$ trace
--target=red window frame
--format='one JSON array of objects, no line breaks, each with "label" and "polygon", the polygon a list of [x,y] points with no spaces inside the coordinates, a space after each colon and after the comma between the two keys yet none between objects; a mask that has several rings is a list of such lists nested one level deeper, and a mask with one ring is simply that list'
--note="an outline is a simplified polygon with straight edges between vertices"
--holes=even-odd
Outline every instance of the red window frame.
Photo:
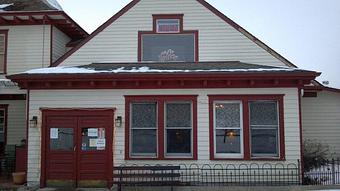
[{"label": "red window frame", "polygon": [[7,55],[8,39],[8,30],[0,30],[0,34],[3,35],[4,35],[5,39],[4,40],[5,45],[4,43],[4,64],[3,71],[0,70],[0,74],[7,74]]},{"label": "red window frame", "polygon": [[[152,95],[134,96],[126,95],[125,98],[125,160],[197,160],[197,95]],[[130,156],[130,104],[134,102],[157,102],[158,116],[157,114],[158,131],[157,138],[158,146],[157,157],[143,157],[145,156],[138,157]],[[164,117],[165,119],[164,111],[166,102],[173,102],[176,101],[180,102],[185,101],[190,101],[192,104],[192,137],[192,156],[190,157],[183,156],[169,157],[165,156],[165,132]]]},{"label": "red window frame", "polygon": [[[284,94],[276,94],[274,95],[208,95],[209,99],[209,128],[210,160],[285,160],[285,147],[284,124],[284,107],[283,100]],[[227,158],[215,157],[214,146],[215,148],[214,125],[214,109],[213,105],[215,101],[231,101],[229,100],[242,101],[243,129],[243,158]],[[249,101],[278,101],[279,129],[279,157],[251,157],[250,132],[249,111]]]},{"label": "red window frame", "polygon": [[[138,31],[138,53],[137,58],[138,62],[142,62],[142,36],[145,35],[151,34],[158,35],[167,35],[171,34],[174,35],[179,34],[177,35],[189,34],[193,34],[195,39],[194,45],[195,50],[194,54],[194,61],[195,63],[199,62],[199,40],[198,30],[184,30],[183,23],[183,18],[184,14],[153,14],[153,26],[152,31]],[[159,20],[160,19],[179,19],[179,24],[180,24],[179,28],[179,32],[175,32],[163,33],[165,32],[159,33],[157,31],[157,20]]]}]

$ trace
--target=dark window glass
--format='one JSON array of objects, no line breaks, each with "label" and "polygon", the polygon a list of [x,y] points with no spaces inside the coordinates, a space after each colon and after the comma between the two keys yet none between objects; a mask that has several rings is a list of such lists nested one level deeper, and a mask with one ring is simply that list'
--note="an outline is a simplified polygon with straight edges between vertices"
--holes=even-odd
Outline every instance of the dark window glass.
[{"label": "dark window glass", "polygon": [[278,143],[278,117],[278,107],[277,101],[250,101],[249,104],[250,121],[251,135],[251,152],[252,156],[268,156],[277,157],[279,148]]},{"label": "dark window glass", "polygon": [[216,153],[232,153],[230,154],[237,153],[241,153],[240,134],[240,130],[232,129],[220,129],[216,130]]},{"label": "dark window glass", "polygon": [[167,152],[168,154],[173,153],[183,153],[181,154],[188,153],[186,154],[191,153],[191,129],[168,129],[167,132]]},{"label": "dark window glass", "polygon": [[[73,139],[74,137],[74,133],[73,128],[56,128],[57,130],[57,138],[51,137],[50,138],[50,150],[53,151],[73,151],[74,147]],[[51,127],[50,131],[52,129]]]},{"label": "dark window glass", "polygon": [[146,154],[147,155],[151,155],[155,156],[157,151],[156,130],[144,130],[137,129],[139,130],[132,130],[132,154],[135,155],[141,154],[142,155]]},{"label": "dark window glass", "polygon": [[195,38],[193,34],[174,34],[176,35],[162,34],[163,35],[157,34],[159,35],[142,35],[142,61],[152,61],[165,62],[176,61],[195,62]]},{"label": "dark window glass", "polygon": [[263,129],[255,129],[257,130],[252,129],[251,131],[252,147],[252,153],[256,155],[257,154],[274,154],[274,156],[277,152],[277,146],[278,148],[277,141],[277,130]]}]

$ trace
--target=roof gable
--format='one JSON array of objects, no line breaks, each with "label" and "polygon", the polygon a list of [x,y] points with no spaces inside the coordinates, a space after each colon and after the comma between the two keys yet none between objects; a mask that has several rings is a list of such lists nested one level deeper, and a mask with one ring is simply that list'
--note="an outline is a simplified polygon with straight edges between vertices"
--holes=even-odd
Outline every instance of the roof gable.
[{"label": "roof gable", "polygon": [[[187,0],[184,2],[195,2],[199,4],[207,10],[209,10],[212,14],[216,16],[239,33],[244,37],[241,38],[246,38],[254,44],[256,44],[257,48],[263,51],[261,56],[263,56],[264,52],[280,62],[285,66],[292,67],[297,67],[261,41],[259,40],[251,34],[236,23],[205,1],[203,0]],[[94,38],[108,28],[114,23],[122,16],[126,14],[134,8],[138,4],[143,3],[149,0],[133,0],[116,14],[98,28],[88,37],[83,41],[55,62],[52,66],[57,66],[62,63],[74,54],[80,49],[88,43]],[[159,12],[157,8],[155,8],[156,12],[149,13],[150,15],[154,14],[165,13],[161,11]],[[248,62],[253,63],[252,61],[232,58],[231,60],[239,60]],[[90,60],[87,64],[98,61],[103,61],[101,60]],[[108,61],[116,61],[114,60],[105,60]],[[179,6],[177,5],[177,8],[182,8]],[[161,1],[162,3],[167,1]],[[184,4],[181,2],[181,6]],[[188,25],[188,22],[184,23]],[[244,51],[243,54],[247,54]],[[156,2],[152,4],[157,4]],[[258,62],[254,64],[259,64]],[[148,1],[154,1],[150,0]],[[187,13],[184,14],[187,15]],[[224,60],[226,59],[221,59]],[[206,61],[208,60],[203,60]]]}]

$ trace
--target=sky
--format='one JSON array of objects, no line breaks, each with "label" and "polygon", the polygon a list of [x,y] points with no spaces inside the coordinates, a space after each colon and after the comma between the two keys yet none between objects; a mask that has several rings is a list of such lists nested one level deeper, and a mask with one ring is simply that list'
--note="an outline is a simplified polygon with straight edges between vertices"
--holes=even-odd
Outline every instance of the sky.
[{"label": "sky", "polygon": [[[206,0],[212,5],[251,33],[300,68],[322,72],[321,76],[317,78],[319,82],[328,81],[330,87],[340,88],[340,0],[283,0],[279,1],[269,0]],[[89,33],[93,31],[131,1],[129,0],[58,0],[65,11],[81,26]]]}]

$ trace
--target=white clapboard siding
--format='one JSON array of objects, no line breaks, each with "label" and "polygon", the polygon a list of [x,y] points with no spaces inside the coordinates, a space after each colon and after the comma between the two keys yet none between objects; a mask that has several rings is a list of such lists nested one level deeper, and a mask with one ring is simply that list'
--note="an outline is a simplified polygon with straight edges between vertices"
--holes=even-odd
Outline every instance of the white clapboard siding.
[{"label": "white clapboard siding", "polygon": [[20,143],[22,139],[26,139],[26,101],[24,100],[0,100],[0,104],[8,104],[7,125],[7,145],[11,145],[20,144]]},{"label": "white clapboard siding", "polygon": [[70,43],[71,38],[69,37],[64,33],[57,28],[56,27],[52,27],[52,59],[53,63],[55,61],[67,52],[67,48],[66,45],[69,41]]},{"label": "white clapboard siding", "polygon": [[334,154],[330,157],[340,157],[340,93],[333,92],[327,91],[321,91],[323,92],[318,92],[318,96],[315,98],[308,98],[306,97],[302,98],[302,111],[303,133],[303,139],[313,139],[326,144],[330,145],[330,152]]},{"label": "white clapboard siding", "polygon": [[38,25],[28,26],[24,25],[22,26],[0,26],[0,30],[8,30],[7,60],[7,74],[11,74],[23,72],[35,68],[48,67],[50,64],[50,33],[51,25]]},{"label": "white clapboard siding", "polygon": [[[198,161],[140,161],[136,160],[132,161],[124,161],[124,122],[121,128],[116,128],[114,136],[114,165],[127,164],[133,163],[140,164],[163,164],[174,163],[188,164],[195,163],[216,164],[225,163],[225,161],[209,161],[209,127],[208,94],[285,94],[284,99],[285,144],[286,146],[286,161],[281,161],[284,163],[296,163],[300,156],[299,120],[298,95],[298,90],[295,88],[253,88],[251,89],[204,89],[158,90],[103,90],[99,91],[95,90],[30,90],[30,118],[33,116],[39,116],[39,127],[41,124],[41,117],[40,108],[104,108],[112,107],[116,108],[116,116],[122,116],[125,122],[125,104],[124,95],[198,95],[198,103],[197,107],[198,115]],[[40,165],[41,128],[29,128],[28,167],[28,182],[38,182],[40,177]],[[243,162],[247,163],[247,161],[227,161],[230,163],[238,163]],[[253,161],[248,161],[250,163]]]},{"label": "white clapboard siding", "polygon": [[137,62],[137,51],[138,31],[152,31],[152,14],[184,14],[184,30],[199,30],[199,61],[240,61],[255,64],[277,66],[284,66],[286,65],[274,57],[224,21],[195,0],[142,0],[108,27],[88,42],[64,61],[61,65],[66,66],[84,65],[94,62],[108,61],[117,62]]}]

